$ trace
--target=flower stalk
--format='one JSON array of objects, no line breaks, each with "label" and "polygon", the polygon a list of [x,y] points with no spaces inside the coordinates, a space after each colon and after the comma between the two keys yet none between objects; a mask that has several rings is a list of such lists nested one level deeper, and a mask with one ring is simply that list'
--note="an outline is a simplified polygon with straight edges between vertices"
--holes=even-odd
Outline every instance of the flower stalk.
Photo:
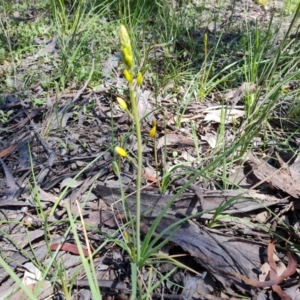
[{"label": "flower stalk", "polygon": [[156,134],[157,124],[155,119],[153,119],[152,122],[152,127],[150,131],[149,132],[149,138],[153,138],[154,144],[154,155],[155,161],[156,173],[156,177],[159,190],[160,188],[160,182],[158,172],[158,162],[157,151],[157,147]]},{"label": "flower stalk", "polygon": [[[135,127],[136,136],[137,140],[137,162],[136,166],[137,170],[136,189],[136,222],[135,226],[136,234],[136,257],[133,257],[137,266],[139,265],[141,257],[141,245],[140,234],[141,204],[141,188],[142,166],[142,145],[141,126],[138,113],[138,105],[137,100],[135,94],[135,88],[133,80],[135,74],[134,67],[134,62],[133,55],[130,38],[127,31],[126,27],[123,25],[121,25],[119,34],[121,47],[122,59],[126,67],[123,73],[126,80],[127,80],[130,94],[131,110],[132,117]],[[137,80],[139,86],[142,82],[142,74],[139,74]]]}]

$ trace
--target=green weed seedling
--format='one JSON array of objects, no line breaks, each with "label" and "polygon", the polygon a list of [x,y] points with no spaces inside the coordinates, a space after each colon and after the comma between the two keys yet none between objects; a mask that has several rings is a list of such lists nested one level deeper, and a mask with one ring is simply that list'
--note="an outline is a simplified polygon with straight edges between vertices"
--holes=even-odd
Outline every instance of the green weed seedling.
[{"label": "green weed seedling", "polygon": [[3,124],[7,123],[7,122],[9,119],[10,115],[14,114],[13,113],[13,110],[8,110],[10,111],[5,112],[2,110],[0,110],[0,123]]}]

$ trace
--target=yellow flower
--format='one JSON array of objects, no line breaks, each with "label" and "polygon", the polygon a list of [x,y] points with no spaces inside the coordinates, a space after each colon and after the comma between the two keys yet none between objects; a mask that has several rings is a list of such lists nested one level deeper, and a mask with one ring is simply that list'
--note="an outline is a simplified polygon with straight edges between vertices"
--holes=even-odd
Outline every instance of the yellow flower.
[{"label": "yellow flower", "polygon": [[267,5],[269,1],[267,0],[255,0],[256,3],[264,7],[267,6]]},{"label": "yellow flower", "polygon": [[116,146],[115,148],[115,152],[122,157],[127,157],[127,154],[126,149],[125,151],[122,147]]},{"label": "yellow flower", "polygon": [[123,72],[123,74],[126,80],[130,83],[132,82],[132,75],[126,68]]},{"label": "yellow flower", "polygon": [[137,79],[137,85],[140,86],[142,85],[143,81],[143,76],[141,72],[138,72]]},{"label": "yellow flower", "polygon": [[125,100],[119,97],[116,98],[116,99],[121,108],[125,110],[126,112],[128,109],[127,104]]},{"label": "yellow flower", "polygon": [[156,120],[152,120],[152,127],[149,133],[149,137],[152,138],[154,138],[156,134]]}]

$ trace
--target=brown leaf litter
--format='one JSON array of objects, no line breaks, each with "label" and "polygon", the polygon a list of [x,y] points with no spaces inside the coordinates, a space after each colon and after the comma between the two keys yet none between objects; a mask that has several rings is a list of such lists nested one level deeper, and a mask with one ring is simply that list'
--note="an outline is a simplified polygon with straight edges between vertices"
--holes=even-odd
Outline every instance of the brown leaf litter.
[{"label": "brown leaf litter", "polygon": [[[129,151],[135,152],[135,137],[127,136],[130,126],[127,115],[115,105],[116,90],[123,90],[125,84],[123,78],[112,78],[111,71],[117,67],[116,63],[107,70],[105,75],[111,77],[97,91],[88,88],[88,80],[81,89],[47,97],[47,104],[34,109],[27,98],[22,100],[12,94],[6,97],[0,107],[3,111],[14,110],[6,127],[8,133],[0,131],[0,185],[1,257],[23,281],[26,277],[26,273],[35,271],[27,266],[30,261],[37,270],[43,269],[52,263],[38,298],[44,299],[52,297],[63,298],[63,284],[70,288],[72,299],[92,299],[91,293],[77,245],[72,232],[66,236],[68,226],[67,205],[75,219],[78,215],[77,201],[81,206],[81,211],[89,240],[84,239],[82,223],[77,222],[76,226],[84,256],[89,258],[88,247],[92,250],[97,279],[104,299],[127,300],[131,296],[130,261],[128,255],[109,239],[126,220],[120,189],[120,182],[112,171],[111,164],[114,159],[112,152],[107,150],[119,140],[111,136],[111,120],[114,120],[115,131],[126,137],[125,143]],[[162,239],[170,239],[162,251],[166,257],[178,254],[176,259],[193,269],[194,273],[179,268],[171,277],[156,288],[151,295],[151,299],[237,299],[229,296],[241,293],[251,298],[260,297],[274,299],[273,291],[283,299],[297,299],[298,281],[296,254],[292,254],[286,241],[293,242],[299,238],[292,228],[284,231],[284,241],[274,240],[269,227],[277,234],[277,229],[283,231],[276,216],[288,217],[295,208],[299,199],[299,163],[284,163],[278,155],[279,168],[250,154],[249,161],[258,183],[247,182],[243,187],[237,185],[235,190],[216,190],[205,188],[204,182],[200,179],[189,187],[169,208],[156,229],[155,236],[163,232]],[[196,157],[195,146],[202,138],[200,154],[208,153],[216,145],[217,127],[222,112],[215,104],[200,102],[190,103],[181,119],[174,121],[173,102],[173,91],[171,99],[162,101],[162,106],[168,102],[169,111],[155,112],[148,117],[155,116],[162,125],[158,133],[157,151],[160,157],[165,155],[167,164],[174,164],[172,152],[187,153],[192,157]],[[188,176],[182,180],[174,180],[168,194],[157,193],[156,178],[150,174],[155,168],[153,161],[153,147],[150,142],[144,158],[144,165],[150,169],[142,175],[150,184],[151,189],[144,186],[141,195],[142,216],[141,225],[143,235],[147,233],[154,220],[172,199],[176,190],[187,183]],[[236,89],[223,93],[214,93],[211,97],[229,104],[228,126],[232,122],[243,118],[243,113],[235,104],[242,102],[246,95],[257,91],[256,85],[246,82]],[[136,212],[135,186],[131,184],[136,180],[135,171],[127,161],[121,163],[123,193],[129,210],[133,217]],[[55,54],[59,46],[55,36],[49,39],[33,41],[40,49],[37,54],[25,60],[18,71],[24,70],[46,55],[57,61]],[[1,266],[0,271],[0,298],[26,299],[15,282]],[[140,102],[140,115],[149,114],[152,109],[151,88],[141,91],[144,101]],[[170,265],[163,262],[155,265],[153,285],[170,270]],[[279,265],[274,260],[275,244],[281,259],[287,266],[283,273],[279,273]],[[261,265],[269,264],[268,277],[262,282],[258,281]],[[195,138],[191,133],[189,123],[196,119],[200,126]],[[29,90],[33,97],[43,90],[39,81]],[[147,265],[141,272],[141,278],[147,282],[150,270]],[[237,2],[236,14],[244,13],[245,6]],[[165,229],[187,218],[175,231]],[[191,157],[188,161],[191,169],[197,170],[198,166]],[[64,284],[56,271],[63,268]],[[85,113],[83,107],[91,103],[91,112]],[[268,189],[260,190],[260,184],[268,182]],[[28,289],[32,290],[37,283],[27,282]],[[180,122],[182,131],[173,126],[175,121]],[[255,8],[261,15],[261,10],[252,3],[247,9]],[[166,51],[160,51],[160,60],[164,59]],[[37,200],[43,211],[45,219],[37,207]],[[266,262],[262,253],[267,249],[268,257]],[[50,215],[54,205],[57,205],[54,215]],[[143,135],[148,135],[147,123]]]},{"label": "brown leaf litter", "polygon": [[[88,228],[90,243],[93,250],[93,261],[99,268],[98,276],[99,284],[117,297],[124,296],[127,300],[130,293],[130,282],[123,282],[121,278],[129,277],[129,261],[127,256],[123,254],[119,256],[119,260],[108,258],[111,251],[115,253],[114,245],[110,244],[102,252],[97,250],[105,239],[95,228],[100,228],[110,234],[126,220],[121,199],[121,195],[118,181],[114,180],[110,168],[112,156],[108,153],[105,159],[97,159],[97,152],[93,152],[93,144],[79,129],[78,134],[90,144],[89,148],[78,147],[74,155],[62,152],[65,148],[59,147],[56,139],[48,140],[40,137],[33,129],[30,139],[13,139],[2,151],[2,166],[7,183],[2,186],[1,219],[21,222],[1,229],[12,238],[3,244],[3,255],[8,264],[15,270],[29,260],[35,258],[41,263],[45,262],[49,251],[53,251],[64,264],[70,278],[80,263],[79,250],[72,236],[62,239],[65,228],[66,204],[70,204],[71,212],[74,217],[78,214],[77,200],[81,203],[84,221]],[[193,219],[185,221],[175,232],[166,232],[163,238],[170,238],[171,252],[174,247],[179,247],[188,257],[197,274],[207,274],[203,278],[183,275],[179,282],[186,290],[190,290],[190,296],[200,295],[196,286],[191,287],[192,280],[197,285],[214,280],[229,293],[237,290],[244,293],[254,293],[254,288],[260,286],[249,284],[257,281],[257,272],[262,264],[260,252],[266,248],[269,236],[263,227],[244,225],[244,237],[235,237],[230,230],[241,232],[241,224],[237,227],[232,226],[240,216],[250,213],[257,214],[266,208],[273,209],[283,208],[293,200],[278,195],[254,190],[204,190],[201,185],[193,184],[189,188],[190,192],[185,192],[168,208],[156,231],[156,235],[183,218],[194,215]],[[296,198],[297,194],[297,170],[296,165],[289,166],[282,163],[280,170],[250,155],[250,161],[254,173],[260,180],[264,181]],[[39,155],[33,156],[39,195],[46,216],[57,202],[59,194],[69,187],[69,191],[58,204],[56,213],[47,219],[49,233],[54,234],[55,238],[48,237],[49,249],[43,240],[44,236],[43,225],[45,220],[37,216],[34,198],[29,192],[26,179],[32,170],[23,163],[16,167],[11,161],[18,151],[26,162],[28,154],[26,148]],[[154,187],[153,192],[142,191],[141,196],[142,201],[141,206],[143,215],[142,224],[143,233],[147,233],[153,221],[172,199],[173,195],[158,194]],[[221,215],[229,214],[237,218],[232,220],[231,229],[225,225],[224,232],[206,227],[207,223],[213,221],[216,210],[227,203]],[[136,201],[134,186],[129,185],[135,175],[128,172],[124,179],[124,192],[130,214],[135,215]],[[185,147],[194,145],[194,140],[173,133],[161,138],[168,139],[163,147],[176,146],[180,143]],[[284,296],[285,290],[280,291],[279,284],[293,274],[289,271],[282,280],[274,276],[272,283],[273,290]],[[1,269],[2,275],[0,293],[10,283],[11,291],[16,287],[8,278],[5,271]],[[205,288],[205,296],[216,296],[216,286],[212,290]],[[113,266],[120,276],[109,276],[109,269]],[[82,238],[83,254],[88,257],[87,246]],[[78,137],[69,134],[70,141],[75,144]],[[174,287],[164,295],[175,296]],[[82,173],[80,178],[73,180],[79,169]],[[179,186],[185,185],[187,180],[175,182]],[[88,284],[80,279],[77,284]],[[64,166],[74,166],[74,171]],[[156,181],[147,175],[148,181]],[[34,245],[34,254],[32,250],[30,245]],[[159,294],[155,291],[153,299]],[[79,276],[85,276],[83,270]],[[49,296],[54,290],[49,289]],[[95,160],[91,165],[86,164]]]},{"label": "brown leaf litter", "polygon": [[263,160],[256,157],[250,154],[249,157],[253,170],[253,172],[257,178],[263,182],[268,182],[271,187],[279,189],[285,192],[296,199],[300,198],[300,167],[299,163],[295,163],[290,166],[282,160],[277,153],[277,158],[280,165],[278,169],[272,166]]}]

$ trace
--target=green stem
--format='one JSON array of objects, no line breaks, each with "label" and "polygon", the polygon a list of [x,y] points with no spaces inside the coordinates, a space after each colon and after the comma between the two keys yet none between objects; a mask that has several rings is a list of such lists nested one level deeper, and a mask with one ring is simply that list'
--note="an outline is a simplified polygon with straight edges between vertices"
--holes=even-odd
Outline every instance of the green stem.
[{"label": "green stem", "polygon": [[131,265],[131,278],[132,284],[131,299],[137,299],[137,285],[138,287],[137,279],[138,281],[137,277],[138,269],[137,271],[137,266],[136,262],[132,262]]},{"label": "green stem", "polygon": [[[142,141],[140,123],[138,112],[138,104],[135,96],[133,82],[129,83],[130,95],[131,105],[133,117],[135,125],[136,134],[137,140],[137,169],[136,192],[136,244],[137,250],[136,248],[137,253],[136,258],[137,266],[140,261],[140,252],[141,254],[140,248],[141,244],[140,235],[140,230],[141,208],[141,186],[142,164]],[[131,70],[131,74],[133,74],[133,70]]]},{"label": "green stem", "polygon": [[156,177],[159,190],[161,191],[160,180],[159,181],[158,168],[158,162],[157,151],[156,138],[154,135],[154,156],[155,160],[156,172]]}]

